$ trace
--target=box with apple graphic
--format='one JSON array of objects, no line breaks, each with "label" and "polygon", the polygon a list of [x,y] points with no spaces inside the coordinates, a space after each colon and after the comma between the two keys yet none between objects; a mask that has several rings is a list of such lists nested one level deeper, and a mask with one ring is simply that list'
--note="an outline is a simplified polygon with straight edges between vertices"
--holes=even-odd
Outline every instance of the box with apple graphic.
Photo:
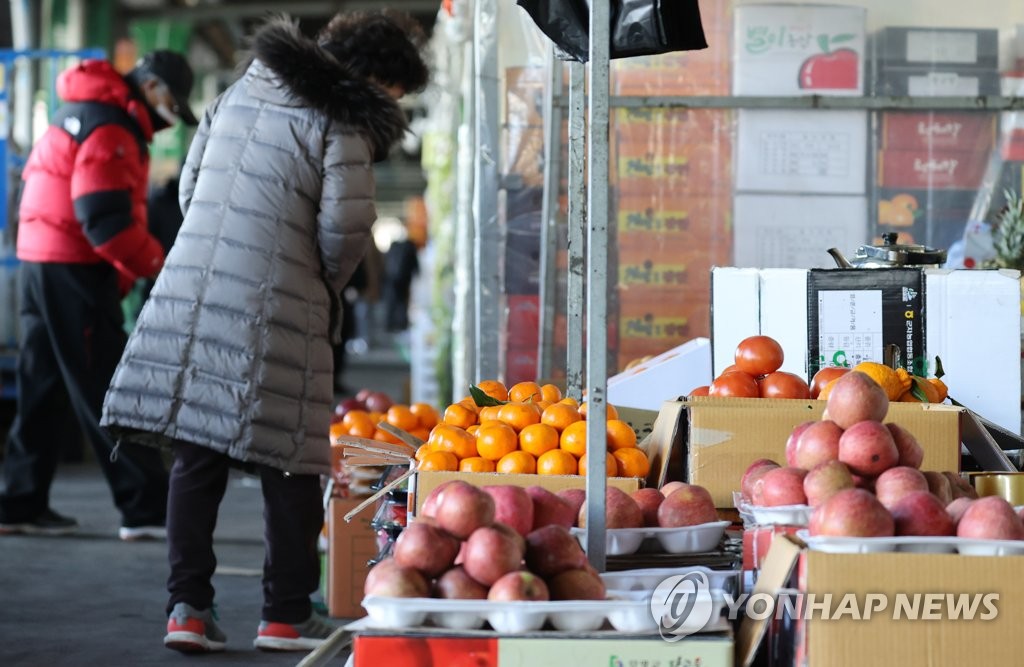
[{"label": "box with apple graphic", "polygon": [[733,93],[737,95],[861,95],[865,89],[866,9],[860,7],[812,5],[759,4],[736,6],[733,39]]}]

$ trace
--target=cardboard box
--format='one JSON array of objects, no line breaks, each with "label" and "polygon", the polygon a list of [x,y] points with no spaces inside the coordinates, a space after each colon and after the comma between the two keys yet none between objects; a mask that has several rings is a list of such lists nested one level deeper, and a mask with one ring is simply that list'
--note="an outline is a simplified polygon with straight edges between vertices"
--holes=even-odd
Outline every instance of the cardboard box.
[{"label": "cardboard box", "polygon": [[731,112],[727,110],[641,107],[627,107],[613,109],[611,122],[614,129],[614,138],[618,144],[662,144],[667,140],[678,140],[669,144],[674,150],[685,149],[681,142],[704,143],[710,144],[730,140],[733,122]]},{"label": "cardboard box", "polygon": [[[940,356],[946,373],[942,380],[950,387],[950,395],[964,405],[1013,433],[1020,433],[1020,343],[1021,329],[1019,272],[1011,270],[987,271],[972,270],[924,269],[924,349],[913,355],[931,363]],[[748,335],[763,334],[777,339],[785,351],[783,370],[809,377],[809,339],[817,334],[817,323],[811,322],[806,304],[817,295],[808,288],[810,271],[793,269],[746,269],[719,267],[712,270],[712,311],[713,371],[716,375],[732,362],[736,345]],[[884,361],[881,348],[876,346],[872,361]],[[844,272],[872,272],[884,269],[857,269]]]},{"label": "cardboard box", "polygon": [[885,149],[934,149],[960,151],[986,151],[995,146],[998,127],[998,115],[990,112],[882,112],[881,117],[880,148]]},{"label": "cardboard box", "polygon": [[[814,593],[818,600],[831,593],[830,613],[805,611],[789,632],[795,641],[799,663],[811,667],[850,667],[874,664],[909,664],[935,667],[967,665],[1008,665],[1018,663],[1018,629],[1024,621],[1024,608],[1014,602],[1024,596],[1024,583],[1018,573],[1024,565],[1022,556],[976,557],[947,554],[886,553],[864,554],[830,554],[802,549],[797,540],[783,537],[774,542],[764,569],[757,590],[772,595],[787,587],[776,585],[780,581],[792,581],[794,568],[800,592]],[[744,618],[737,640],[737,661],[750,665],[768,621]],[[863,613],[870,595],[875,596],[872,614],[836,613],[843,599],[852,600]],[[885,609],[877,609],[884,599]]]},{"label": "cardboard box", "polygon": [[863,93],[866,33],[866,10],[861,7],[786,4],[766,5],[741,5],[735,8],[733,47],[733,93],[737,95],[858,95]]},{"label": "cardboard box", "polygon": [[[733,507],[732,492],[738,489],[743,471],[755,460],[761,458],[784,461],[786,440],[795,426],[806,421],[820,419],[826,401],[781,399],[735,399],[696,397],[681,402],[680,425],[682,440],[686,445],[687,478],[690,483],[706,487],[719,508]],[[885,421],[898,423],[912,433],[922,445],[924,451],[923,470],[960,471],[960,417],[964,410],[952,406],[892,402]]]},{"label": "cardboard box", "polygon": [[738,131],[736,143],[736,190],[751,192],[839,194],[860,195],[866,192],[867,111],[755,110],[745,109],[738,112]]},{"label": "cardboard box", "polygon": [[877,168],[877,184],[883,188],[941,189],[976,189],[983,180],[989,160],[989,150],[954,151],[932,148],[921,148],[913,150],[884,149],[878,153]]},{"label": "cardboard box", "polygon": [[855,249],[867,239],[868,202],[864,196],[739,194],[735,197],[733,266],[765,268],[825,268],[835,266],[835,262],[827,252],[827,248]]},{"label": "cardboard box", "polygon": [[380,631],[356,633],[353,644],[354,667],[422,667],[430,665],[450,667],[469,665],[476,667],[521,667],[537,665],[585,665],[623,667],[664,665],[699,665],[703,667],[733,667],[734,643],[731,633],[695,635],[670,644],[659,637],[630,635],[609,631],[574,633],[551,631],[535,632],[513,637],[498,636],[489,630],[462,632],[425,630],[416,632]]},{"label": "cardboard box", "polygon": [[900,67],[881,70],[877,73],[873,88],[874,94],[881,96],[910,96],[915,97],[938,96],[965,96],[972,97],[990,95],[998,95],[1000,91],[1000,79],[999,72],[995,70],[972,70],[938,69],[915,67]]},{"label": "cardboard box", "polygon": [[[585,488],[586,477],[581,475],[553,475],[486,473],[474,473],[439,471],[418,472],[411,478],[413,482],[410,486],[410,502],[415,509],[413,514],[417,514],[426,496],[439,485],[450,480],[461,480],[476,486],[499,485],[511,485],[524,487],[540,486],[553,492],[571,488]],[[641,487],[639,478],[628,478],[608,477],[606,485],[616,487],[630,493]]]},{"label": "cardboard box", "polygon": [[679,195],[665,198],[651,196],[636,196],[619,191],[615,196],[617,245],[621,257],[628,250],[649,250],[653,248],[664,248],[675,254],[687,251],[704,253],[715,258],[716,263],[727,263],[731,259],[733,202],[731,196],[694,196]]},{"label": "cardboard box", "polygon": [[363,598],[363,586],[369,569],[367,563],[377,555],[378,549],[374,530],[370,526],[372,512],[364,511],[354,517],[350,523],[344,520],[344,515],[361,503],[364,499],[349,499],[331,498],[328,507],[328,540],[327,605],[331,617],[350,618],[359,618],[365,615],[361,602]]},{"label": "cardboard box", "polygon": [[998,29],[988,29],[902,27],[885,27],[874,35],[872,41],[873,58],[880,70],[895,67],[931,66],[964,69],[976,68],[994,70],[998,69],[999,42]]}]

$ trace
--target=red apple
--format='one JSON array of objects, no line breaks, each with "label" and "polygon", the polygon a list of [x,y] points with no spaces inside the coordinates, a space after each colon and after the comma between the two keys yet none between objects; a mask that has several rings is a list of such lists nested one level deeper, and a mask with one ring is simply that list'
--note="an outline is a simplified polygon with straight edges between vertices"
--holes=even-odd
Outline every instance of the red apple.
[{"label": "red apple", "polygon": [[[838,458],[848,466],[853,473],[866,476],[878,475],[897,464],[899,455],[890,431],[880,422],[872,420],[865,420],[853,424],[846,428],[839,440]],[[861,374],[851,373],[840,378],[839,382]]]},{"label": "red apple", "polygon": [[544,581],[539,577],[528,571],[515,571],[510,572],[499,579],[492,585],[488,593],[487,599],[491,601],[549,601],[549,591]]},{"label": "red apple", "polygon": [[657,515],[659,507],[666,497],[657,489],[653,488],[642,488],[630,494],[643,513],[644,525],[648,527],[654,527],[658,526]]},{"label": "red apple", "polygon": [[[756,490],[759,486],[759,482],[768,471],[781,467],[775,462],[768,459],[758,459],[748,466],[741,479],[741,494],[748,500],[752,501],[755,495]],[[671,495],[665,491],[668,485],[661,490],[664,495]],[[686,485],[680,482],[680,488],[685,488]]]},{"label": "red apple", "polygon": [[[806,421],[796,426],[788,436],[785,448],[785,458],[788,466],[796,466],[796,453],[799,440],[803,433],[811,426],[817,423],[816,421]],[[767,459],[759,459],[762,461]]]},{"label": "red apple", "polygon": [[765,506],[782,506],[807,504],[807,498],[804,492],[803,484],[807,471],[801,468],[786,467],[769,470],[761,480],[760,495],[758,505]]},{"label": "red apple", "polygon": [[524,537],[532,530],[534,518],[534,505],[531,498],[522,487],[507,485],[489,485],[481,488],[494,499],[495,509],[494,521],[505,524],[511,527]]},{"label": "red apple", "polygon": [[371,412],[376,412],[385,413],[394,404],[391,398],[386,394],[382,392],[371,392],[364,401],[367,410]]},{"label": "red apple", "polygon": [[808,470],[828,461],[839,459],[839,444],[843,431],[836,423],[830,420],[823,420],[813,423],[803,431],[799,437],[795,446],[794,459],[795,463],[792,467],[801,468]]}]

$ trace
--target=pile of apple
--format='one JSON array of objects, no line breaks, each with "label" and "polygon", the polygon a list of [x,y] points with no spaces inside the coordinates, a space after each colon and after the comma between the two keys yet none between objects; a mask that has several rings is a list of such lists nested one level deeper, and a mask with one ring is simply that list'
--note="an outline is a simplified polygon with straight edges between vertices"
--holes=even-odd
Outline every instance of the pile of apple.
[{"label": "pile of apple", "polygon": [[476,487],[460,480],[454,480],[438,486],[425,500],[419,516],[398,536],[391,557],[378,563],[368,574],[364,588],[364,594],[394,597],[428,597],[500,601],[603,600],[607,596],[603,580],[590,565],[578,541],[568,531],[576,511],[567,501],[538,486],[525,488],[507,485]]},{"label": "pile of apple", "polygon": [[[657,527],[671,528],[691,526],[718,521],[718,515],[710,494],[705,488],[677,481],[667,483],[659,489],[643,488],[629,494],[613,486],[606,489],[605,509],[606,515],[606,529]],[[575,508],[573,527],[586,527],[585,492],[581,489],[567,489],[557,493]]]},{"label": "pile of apple", "polygon": [[879,385],[862,372],[850,372],[837,379],[820,421],[801,424],[794,429],[786,444],[786,467],[764,458],[749,465],[741,481],[741,492],[756,506],[810,505],[813,509],[808,526],[811,536],[856,537],[925,536],[957,536],[978,539],[1024,539],[1024,523],[1008,502],[1000,497],[977,498],[975,490],[959,474],[919,471],[924,452],[914,436],[895,423],[883,423],[890,401]]}]

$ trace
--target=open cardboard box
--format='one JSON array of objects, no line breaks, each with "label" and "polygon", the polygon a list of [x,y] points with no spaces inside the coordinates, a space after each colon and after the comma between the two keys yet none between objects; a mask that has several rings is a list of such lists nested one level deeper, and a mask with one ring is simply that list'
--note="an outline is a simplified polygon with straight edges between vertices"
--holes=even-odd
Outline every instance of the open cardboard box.
[{"label": "open cardboard box", "polygon": [[[782,632],[771,644],[791,646],[799,664],[814,667],[861,667],[865,665],[917,665],[930,667],[972,665],[1008,665],[1020,663],[1019,631],[1024,623],[1024,607],[1018,603],[1024,596],[1024,556],[971,556],[909,553],[833,554],[809,550],[794,536],[775,537],[753,592],[774,597],[788,587],[815,594],[820,601],[823,594],[832,594],[830,618],[823,618],[820,608],[807,620],[798,616],[793,623],[773,623],[774,615],[758,620],[744,616],[737,637],[737,665],[751,665],[768,632]],[[972,615],[961,607],[958,614],[950,603],[963,593],[969,601],[997,594],[998,598],[988,598],[997,614],[986,620],[992,610],[980,601]],[[847,594],[855,596],[861,619],[848,613],[837,618],[837,610]],[[864,614],[868,595],[884,596],[887,607],[878,609],[883,598],[874,598],[872,614]],[[907,619],[906,605],[917,609],[917,619]],[[899,595],[905,596],[900,617],[896,617]]]},{"label": "open cardboard box", "polygon": [[[827,402],[813,400],[721,398],[696,397],[683,400],[665,402],[655,422],[650,440],[645,446],[653,466],[647,484],[659,486],[666,481],[670,459],[681,455],[687,481],[707,488],[719,508],[733,508],[732,492],[738,489],[741,475],[750,463],[761,457],[783,462],[786,441],[793,428],[804,421],[819,420]],[[886,421],[898,423],[908,429],[923,446],[925,453],[922,469],[959,472],[962,443],[985,471],[1016,471],[1014,467],[978,416],[966,408],[941,404],[891,403]],[[1004,431],[999,437],[1016,437]]]}]

